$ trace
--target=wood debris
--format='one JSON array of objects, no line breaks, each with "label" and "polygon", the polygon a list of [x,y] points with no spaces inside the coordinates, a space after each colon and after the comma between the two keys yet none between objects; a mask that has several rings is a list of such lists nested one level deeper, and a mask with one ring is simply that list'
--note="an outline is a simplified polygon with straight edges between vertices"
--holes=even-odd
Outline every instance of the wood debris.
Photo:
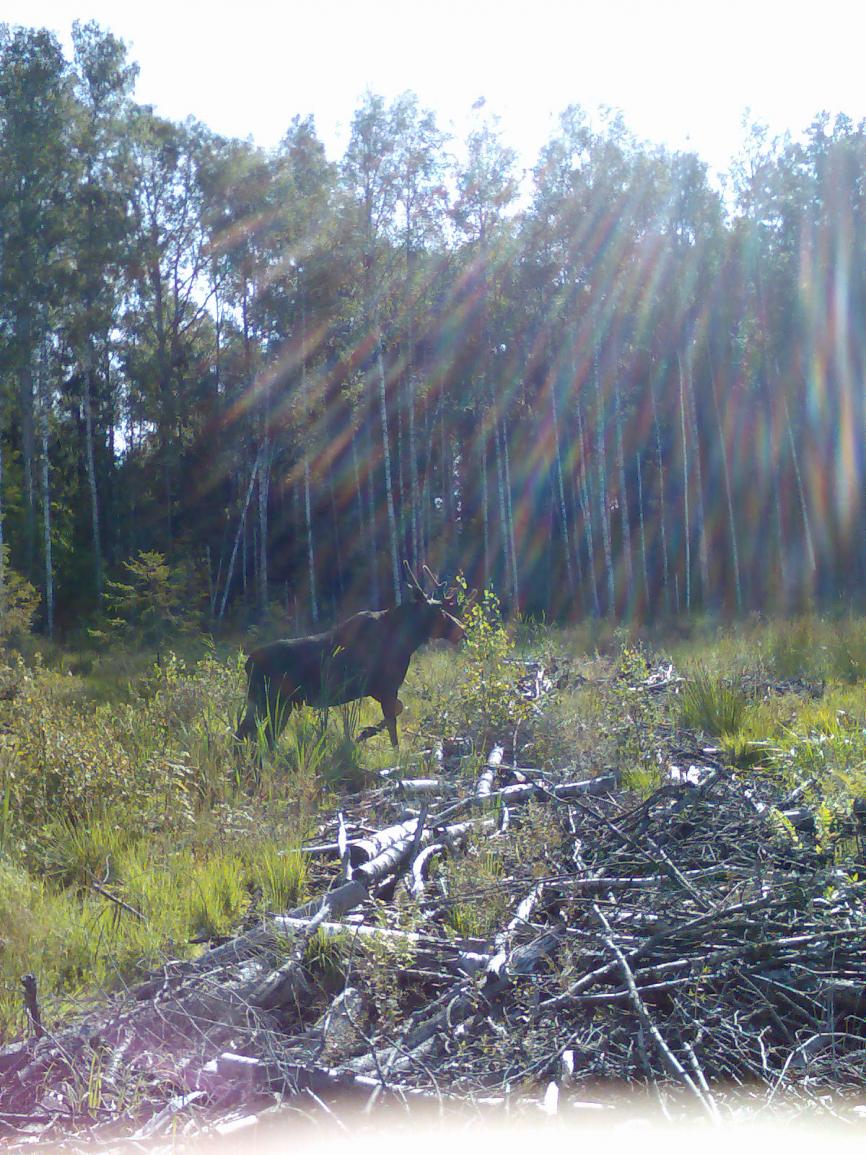
[{"label": "wood debris", "polygon": [[[526,758],[503,737],[484,757],[481,773],[466,774],[466,747],[438,752],[436,783],[420,791],[423,807],[410,813],[414,791],[398,780],[345,803],[309,850],[325,883],[319,897],[249,928],[191,961],[170,961],[140,984],[57,1031],[44,1030],[30,987],[32,1037],[0,1049],[0,1139],[7,1150],[70,1136],[103,1143],[120,1134],[151,1140],[184,1127],[230,1135],[269,1110],[294,1104],[338,1116],[344,1105],[387,1101],[531,1104],[544,1115],[560,1114],[569,1100],[596,1105],[602,1091],[651,1086],[671,1103],[691,1103],[715,1123],[741,1091],[758,1107],[785,1100],[812,1111],[832,1087],[837,1110],[857,1119],[866,1069],[866,882],[829,864],[816,843],[801,799],[769,780],[735,775],[710,751],[668,734],[668,779],[645,800],[621,790],[616,772],[577,781],[569,770],[516,769]],[[499,848],[504,869],[481,897],[503,911],[500,925],[480,938],[455,932],[453,911],[462,900],[451,871],[489,846]],[[518,849],[530,823],[543,824],[546,841],[529,863]],[[676,672],[665,666],[641,688],[650,695],[677,686]],[[312,946],[340,948],[326,980]],[[537,667],[527,683],[544,701]],[[379,970],[357,960],[373,950]]]}]

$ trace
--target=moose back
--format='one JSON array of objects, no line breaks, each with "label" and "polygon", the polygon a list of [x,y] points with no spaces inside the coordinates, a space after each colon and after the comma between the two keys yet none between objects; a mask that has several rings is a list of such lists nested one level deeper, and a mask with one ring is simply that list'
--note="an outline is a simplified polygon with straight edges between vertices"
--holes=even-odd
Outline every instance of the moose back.
[{"label": "moose back", "polygon": [[362,732],[362,739],[386,726],[393,746],[398,746],[396,718],[404,707],[397,696],[414,652],[426,642],[442,638],[456,645],[464,638],[464,628],[440,601],[430,599],[416,586],[411,600],[387,610],[359,612],[327,632],[305,637],[275,641],[250,653],[246,665],[248,681],[246,712],[235,735],[241,740],[255,735],[258,722],[262,720],[271,747],[293,707],[303,703],[318,707],[337,705],[370,696],[380,703],[384,723]]}]

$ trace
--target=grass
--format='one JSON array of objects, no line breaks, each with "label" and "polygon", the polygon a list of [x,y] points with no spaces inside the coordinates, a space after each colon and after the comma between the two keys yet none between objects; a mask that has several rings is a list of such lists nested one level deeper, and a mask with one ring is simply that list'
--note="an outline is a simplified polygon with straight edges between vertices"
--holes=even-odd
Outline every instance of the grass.
[{"label": "grass", "polygon": [[[439,736],[473,737],[477,756],[497,725],[519,733],[523,763],[551,772],[588,774],[618,766],[631,788],[646,793],[661,781],[665,736],[679,727],[698,732],[720,747],[729,766],[778,776],[792,787],[806,783],[827,847],[844,854],[844,821],[854,798],[866,797],[866,621],[852,617],[722,625],[705,619],[669,635],[618,631],[603,622],[563,630],[525,621],[503,633],[492,616],[480,624],[478,644],[460,652],[432,645],[416,655],[401,693],[400,751],[393,751],[386,732],[360,745],[353,739],[361,728],[379,722],[379,708],[369,700],[336,710],[295,710],[273,754],[232,738],[244,691],[241,655],[204,646],[154,661],[136,654],[65,654],[55,647],[44,658],[0,662],[0,1013],[0,1040],[24,1030],[19,977],[34,970],[48,1027],[94,990],[125,984],[162,958],[192,956],[209,939],[232,933],[243,920],[295,907],[308,896],[307,859],[298,849],[324,807],[373,783],[382,767],[416,764]],[[448,863],[452,932],[479,935],[500,924],[509,905],[502,851],[472,847]],[[560,664],[571,680],[549,698],[541,715],[515,714],[506,699],[516,654]],[[546,818],[529,816],[509,837],[509,852],[543,876],[548,848],[561,834]],[[659,697],[630,690],[646,671],[649,654],[667,654],[688,677],[681,694]],[[741,691],[743,673],[770,679],[827,683],[820,699],[793,692],[761,700]],[[320,971],[336,978],[342,964],[333,943],[318,943]]]},{"label": "grass", "polygon": [[742,729],[749,707],[749,700],[744,691],[727,679],[709,673],[706,669],[699,668],[688,677],[680,698],[680,718],[684,726],[712,737],[721,738],[735,734]]}]

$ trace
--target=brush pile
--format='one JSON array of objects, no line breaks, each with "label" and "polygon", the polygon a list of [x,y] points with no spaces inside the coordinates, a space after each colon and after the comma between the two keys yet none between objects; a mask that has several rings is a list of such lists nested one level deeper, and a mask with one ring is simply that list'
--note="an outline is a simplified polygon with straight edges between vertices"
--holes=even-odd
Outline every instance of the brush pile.
[{"label": "brush pile", "polygon": [[[663,784],[644,800],[620,788],[618,768],[581,779],[572,767],[554,772],[515,764],[515,750],[495,744],[481,761],[462,740],[432,750],[415,778],[396,771],[328,817],[308,850],[319,897],[209,948],[196,961],[170,962],[140,985],[50,1036],[39,1027],[37,998],[30,983],[32,1037],[0,1051],[0,1143],[8,1150],[50,1140],[134,1138],[154,1144],[187,1133],[225,1134],[285,1112],[338,1119],[352,1105],[446,1103],[562,1114],[590,1100],[602,1107],[624,1091],[650,1087],[671,1112],[693,1108],[715,1122],[749,1102],[756,1108],[772,1102],[857,1119],[866,1096],[866,882],[834,865],[818,840],[816,814],[772,778],[736,774],[691,735],[670,732],[657,752]],[[543,669],[530,665],[515,687],[540,709],[551,684]],[[678,681],[669,666],[632,689],[635,694],[670,693]],[[862,861],[856,815],[849,834]]]}]

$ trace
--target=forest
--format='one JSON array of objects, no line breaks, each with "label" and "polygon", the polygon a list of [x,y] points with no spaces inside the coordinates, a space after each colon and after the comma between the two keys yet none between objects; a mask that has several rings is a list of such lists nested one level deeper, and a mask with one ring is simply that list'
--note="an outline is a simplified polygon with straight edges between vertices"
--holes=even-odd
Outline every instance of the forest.
[{"label": "forest", "polygon": [[[866,537],[865,533],[866,123],[819,111],[797,140],[745,122],[742,153],[718,176],[700,158],[637,139],[617,110],[570,107],[528,170],[481,100],[465,140],[450,139],[413,94],[360,99],[341,159],[330,158],[312,117],[287,107],[283,140],[272,150],[161,117],[134,98],[137,68],[122,40],[96,24],[75,23],[69,50],[50,31],[0,25],[0,1146],[11,1153],[55,1141],[177,1153],[195,1138],[265,1137],[273,1124],[358,1140],[392,1107],[415,1127],[427,1109],[471,1121],[677,1119],[831,1119],[862,1135],[866,1007]],[[282,719],[261,675],[272,717],[243,711],[258,639],[323,631],[301,642],[319,676],[343,654],[341,692],[316,695]],[[359,657],[329,625],[359,609],[380,624],[406,614],[404,572],[419,604],[431,595],[461,618],[412,635],[411,663],[387,631]],[[379,678],[377,699],[344,700],[389,662],[396,686]]]},{"label": "forest", "polygon": [[219,136],[197,121],[170,122],[133,99],[137,69],[122,41],[96,25],[75,23],[71,60],[49,31],[0,25],[0,583],[25,579],[39,592],[38,627],[61,638],[98,618],[143,556],[165,564],[183,609],[207,627],[287,618],[298,627],[399,600],[403,560],[495,590],[508,611],[567,621],[592,616],[638,622],[692,612],[790,612],[860,603],[866,577],[864,348],[866,124],[819,112],[800,139],[775,139],[754,123],[730,172],[714,183],[700,158],[637,140],[616,111],[568,107],[532,169],[523,172],[497,121],[482,110],[465,141],[450,140],[411,92],[389,102],[369,92],[354,112],[344,156],[329,161],[312,119],[286,108],[286,135],[274,151]]}]

